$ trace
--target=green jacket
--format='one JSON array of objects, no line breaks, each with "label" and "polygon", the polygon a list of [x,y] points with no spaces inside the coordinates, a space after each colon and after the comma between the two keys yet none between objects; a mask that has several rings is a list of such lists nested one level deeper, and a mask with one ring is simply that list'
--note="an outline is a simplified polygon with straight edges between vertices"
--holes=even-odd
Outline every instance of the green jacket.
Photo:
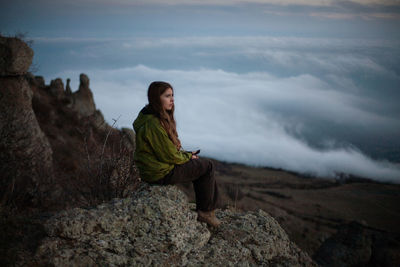
[{"label": "green jacket", "polygon": [[134,159],[136,166],[139,170],[140,175],[143,180],[149,182],[154,182],[164,177],[173,169],[175,164],[182,164],[190,160],[192,155],[188,152],[179,151],[170,139],[167,133],[161,124],[159,120],[150,109],[146,105],[140,112],[133,124],[133,127],[136,133],[136,146],[134,154]]}]

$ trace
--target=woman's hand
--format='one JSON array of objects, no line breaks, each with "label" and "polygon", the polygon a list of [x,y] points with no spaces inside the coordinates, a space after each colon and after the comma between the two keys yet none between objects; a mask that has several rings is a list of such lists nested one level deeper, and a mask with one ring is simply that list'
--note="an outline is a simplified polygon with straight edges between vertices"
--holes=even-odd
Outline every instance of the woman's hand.
[{"label": "woman's hand", "polygon": [[191,160],[192,159],[197,159],[200,157],[196,154],[194,153],[196,152],[192,152]]}]

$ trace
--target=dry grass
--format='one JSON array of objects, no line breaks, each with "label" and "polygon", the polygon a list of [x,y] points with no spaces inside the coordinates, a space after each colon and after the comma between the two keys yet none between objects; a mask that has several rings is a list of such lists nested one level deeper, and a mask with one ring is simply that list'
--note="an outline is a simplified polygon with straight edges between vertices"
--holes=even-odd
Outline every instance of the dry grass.
[{"label": "dry grass", "polygon": [[126,146],[124,138],[126,138],[121,132],[110,126],[106,133],[102,135],[103,139],[102,143],[96,142],[93,134],[95,125],[90,121],[85,125],[83,130],[79,130],[82,136],[85,153],[85,157],[82,162],[82,167],[77,170],[75,176],[71,181],[73,187],[79,194],[84,205],[93,205],[116,198],[121,198],[126,197],[135,190],[139,183],[138,174],[133,161],[133,151]]}]

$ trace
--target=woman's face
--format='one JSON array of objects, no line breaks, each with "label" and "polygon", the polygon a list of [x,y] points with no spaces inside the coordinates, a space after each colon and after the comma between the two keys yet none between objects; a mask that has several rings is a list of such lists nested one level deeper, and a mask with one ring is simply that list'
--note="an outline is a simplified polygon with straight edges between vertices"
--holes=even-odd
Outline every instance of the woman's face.
[{"label": "woman's face", "polygon": [[173,92],[171,88],[169,88],[164,91],[164,92],[160,97],[162,106],[164,110],[170,111],[173,108],[174,102]]}]

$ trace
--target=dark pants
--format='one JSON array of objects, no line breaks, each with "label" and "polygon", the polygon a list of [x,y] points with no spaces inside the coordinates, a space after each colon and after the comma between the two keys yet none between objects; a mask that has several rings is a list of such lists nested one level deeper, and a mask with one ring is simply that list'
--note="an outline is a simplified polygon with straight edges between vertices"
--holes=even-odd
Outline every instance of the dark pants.
[{"label": "dark pants", "polygon": [[207,159],[200,158],[196,159],[192,159],[184,164],[179,165],[175,165],[174,169],[163,178],[156,183],[165,185],[189,182],[191,181],[193,184],[196,200],[196,209],[203,211],[210,211],[215,209],[217,205],[218,197],[218,189],[216,181],[214,175],[214,167],[212,161]]}]

